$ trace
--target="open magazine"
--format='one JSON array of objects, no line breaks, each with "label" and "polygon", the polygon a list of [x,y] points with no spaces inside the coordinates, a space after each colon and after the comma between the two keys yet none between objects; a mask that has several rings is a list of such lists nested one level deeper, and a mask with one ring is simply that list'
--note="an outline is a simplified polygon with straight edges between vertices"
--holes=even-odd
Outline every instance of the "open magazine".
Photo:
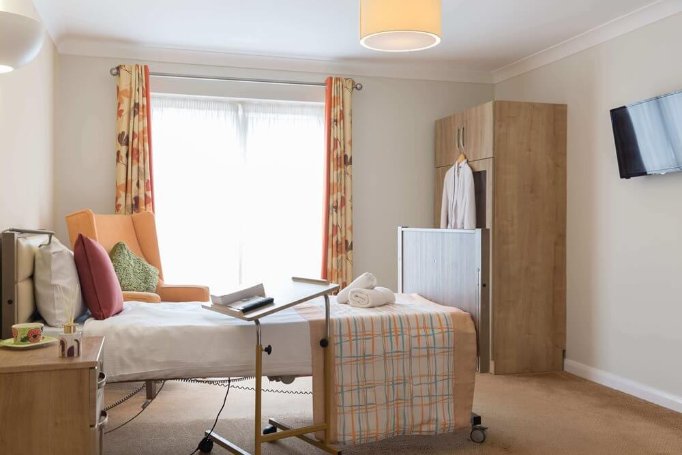
[{"label": "open magazine", "polygon": [[228,312],[235,311],[244,314],[274,303],[274,298],[265,296],[265,290],[262,283],[254,286],[224,295],[211,295],[211,301],[216,308],[226,308]]}]

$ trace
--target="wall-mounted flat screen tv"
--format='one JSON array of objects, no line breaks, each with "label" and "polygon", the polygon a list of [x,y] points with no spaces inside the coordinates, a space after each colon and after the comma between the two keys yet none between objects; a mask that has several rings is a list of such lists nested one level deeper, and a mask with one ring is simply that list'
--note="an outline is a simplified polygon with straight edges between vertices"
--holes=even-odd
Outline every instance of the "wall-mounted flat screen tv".
[{"label": "wall-mounted flat screen tv", "polygon": [[610,110],[620,175],[621,179],[653,174],[663,174],[682,170],[682,91],[680,91]]}]

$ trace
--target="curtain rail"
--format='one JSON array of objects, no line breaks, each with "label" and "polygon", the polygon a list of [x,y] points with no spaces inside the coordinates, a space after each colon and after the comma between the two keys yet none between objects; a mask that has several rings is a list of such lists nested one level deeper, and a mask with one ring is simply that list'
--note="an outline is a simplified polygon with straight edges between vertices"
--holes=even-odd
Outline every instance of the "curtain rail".
[{"label": "curtain rail", "polygon": [[[185,79],[193,79],[217,81],[230,81],[237,82],[258,83],[282,85],[315,86],[325,86],[325,82],[310,82],[287,80],[244,78],[220,76],[203,76],[179,74],[156,72],[149,72],[150,76],[166,78]],[[352,88],[359,91],[363,89],[363,84],[353,81]],[[117,76],[119,73],[119,67],[112,67],[109,73],[113,76]]]}]

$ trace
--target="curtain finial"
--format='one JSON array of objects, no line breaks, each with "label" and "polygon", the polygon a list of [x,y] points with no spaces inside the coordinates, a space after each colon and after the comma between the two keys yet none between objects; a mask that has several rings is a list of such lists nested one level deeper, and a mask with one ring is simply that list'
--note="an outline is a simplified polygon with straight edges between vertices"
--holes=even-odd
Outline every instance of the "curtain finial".
[{"label": "curtain finial", "polygon": [[363,85],[359,82],[355,82],[352,78],[345,78],[344,80],[343,78],[344,84],[344,85],[347,89],[351,91],[354,90],[358,90],[359,91],[363,89]]}]

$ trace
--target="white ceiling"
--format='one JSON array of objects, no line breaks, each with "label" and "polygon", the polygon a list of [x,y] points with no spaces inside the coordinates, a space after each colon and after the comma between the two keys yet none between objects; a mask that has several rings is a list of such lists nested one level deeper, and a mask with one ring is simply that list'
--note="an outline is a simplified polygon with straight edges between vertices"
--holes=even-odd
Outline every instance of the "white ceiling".
[{"label": "white ceiling", "polygon": [[359,43],[359,0],[33,0],[50,34],[57,44],[67,39],[82,39],[123,43],[156,47],[221,52],[263,56],[361,62],[378,61],[425,64],[429,62],[449,62],[464,70],[493,71],[548,48],[651,4],[662,3],[654,0],[443,0],[443,42],[435,48],[417,53],[399,54],[383,54],[365,49]]}]

